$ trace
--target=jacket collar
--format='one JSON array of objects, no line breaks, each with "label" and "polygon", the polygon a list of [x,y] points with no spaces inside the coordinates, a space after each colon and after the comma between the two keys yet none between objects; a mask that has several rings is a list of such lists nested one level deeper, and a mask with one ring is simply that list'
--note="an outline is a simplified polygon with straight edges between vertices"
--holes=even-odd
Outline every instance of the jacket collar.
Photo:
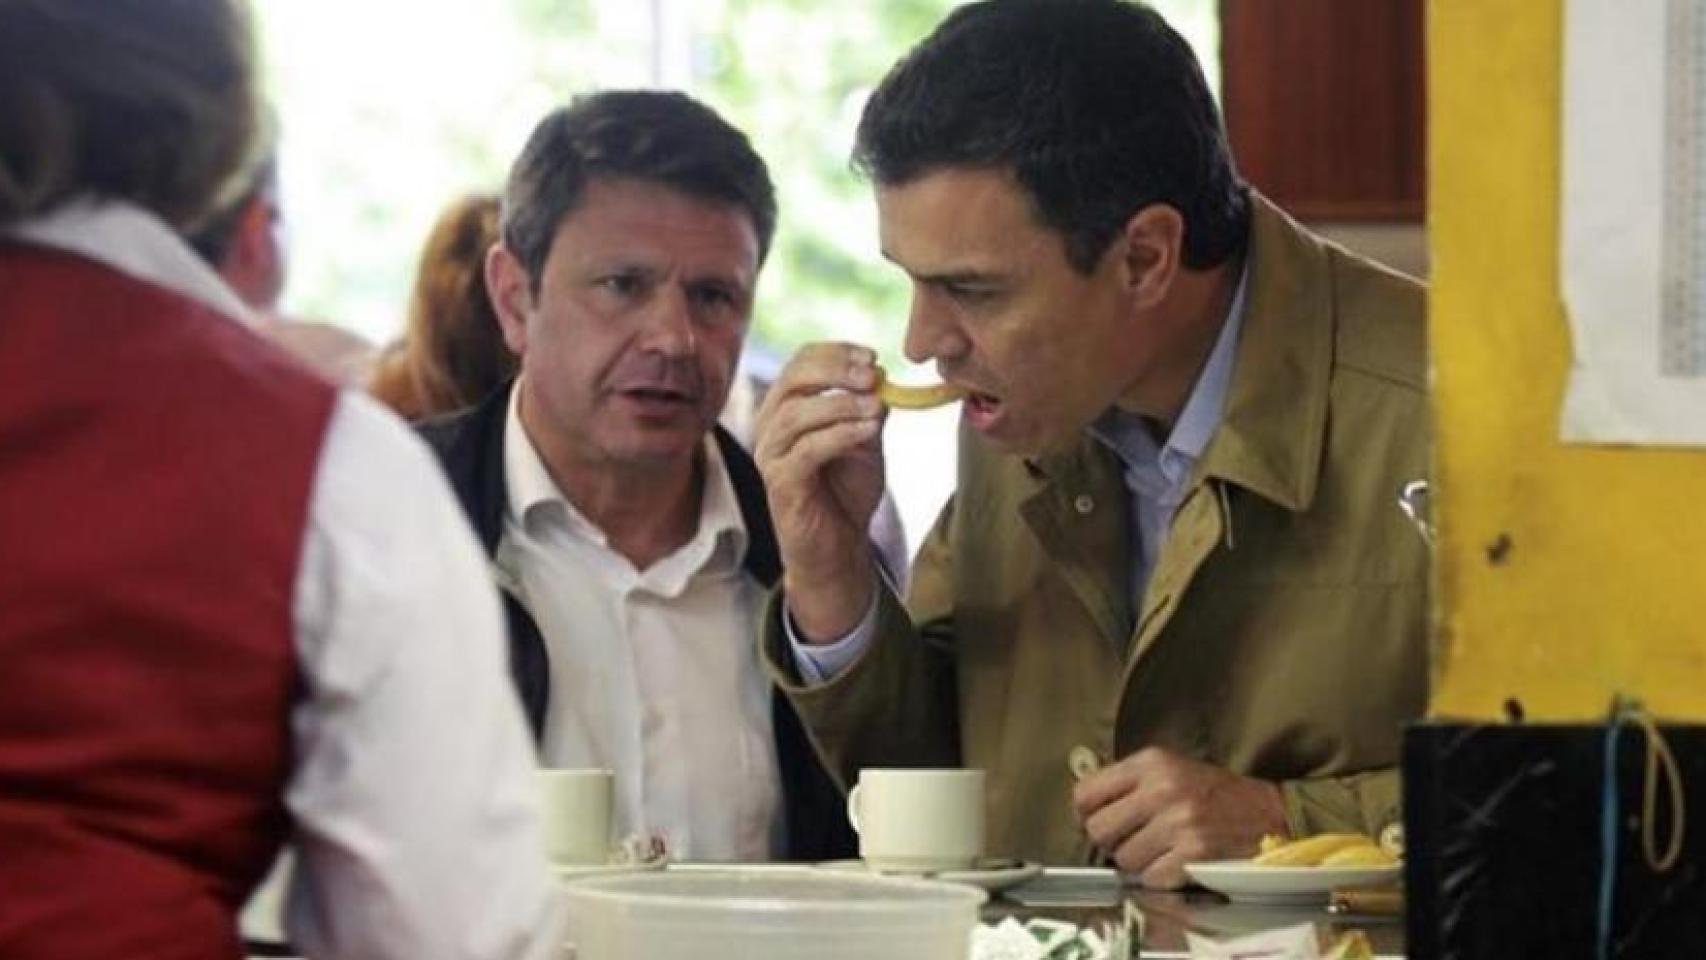
[{"label": "jacket collar", "polygon": [[1295,513],[1309,509],[1317,489],[1325,441],[1336,319],[1333,314],[1330,266],[1325,248],[1270,202],[1252,191],[1252,224],[1248,309],[1220,426],[1199,465],[1199,476],[1221,479],[1246,488]]},{"label": "jacket collar", "polygon": [[[1272,203],[1251,190],[1252,220],[1243,325],[1219,425],[1197,465],[1197,479],[1214,478],[1241,486],[1289,510],[1300,512],[1309,508],[1317,488],[1325,438],[1334,334],[1329,266],[1326,250]],[[1104,445],[1087,434],[1073,449],[1024,461],[1029,475],[1039,488],[1046,484],[1082,485],[1105,471],[1092,464],[1110,455]]]},{"label": "jacket collar", "polygon": [[[505,424],[510,395],[514,387],[513,379],[469,410],[423,424],[420,431],[439,453],[452,487],[488,556],[495,554],[501,538],[508,504],[504,471]],[[720,425],[712,432],[733,489],[747,533],[747,547],[743,562],[744,570],[765,587],[773,586],[781,574],[780,558],[761,477],[749,455]]]}]

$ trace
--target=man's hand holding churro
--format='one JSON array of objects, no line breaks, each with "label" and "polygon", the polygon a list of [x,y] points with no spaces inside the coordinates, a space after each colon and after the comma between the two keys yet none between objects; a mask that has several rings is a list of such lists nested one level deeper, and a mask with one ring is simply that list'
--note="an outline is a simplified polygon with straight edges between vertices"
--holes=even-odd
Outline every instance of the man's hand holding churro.
[{"label": "man's hand holding churro", "polygon": [[875,392],[881,375],[872,350],[852,344],[822,343],[805,347],[790,361],[767,394],[757,416],[755,458],[766,484],[770,508],[785,570],[784,585],[790,612],[803,642],[832,642],[853,629],[868,608],[877,585],[867,530],[884,488],[881,430],[886,409]]},{"label": "man's hand holding churro", "polygon": [[881,430],[888,409],[928,409],[964,398],[965,389],[954,385],[908,386],[890,382],[869,348],[850,344],[824,343],[807,346],[789,362],[764,400],[757,415],[755,457],[765,482],[784,566],[784,587],[797,630],[805,642],[832,642],[852,630],[868,608],[876,586],[867,530],[884,488]]}]

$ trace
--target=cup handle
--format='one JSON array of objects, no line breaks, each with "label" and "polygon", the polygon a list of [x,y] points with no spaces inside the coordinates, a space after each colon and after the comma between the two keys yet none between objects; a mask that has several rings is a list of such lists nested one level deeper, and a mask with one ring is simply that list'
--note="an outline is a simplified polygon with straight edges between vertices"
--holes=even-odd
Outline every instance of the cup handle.
[{"label": "cup handle", "polygon": [[856,784],[848,793],[846,807],[847,818],[855,834],[862,834],[859,812],[859,802],[861,795],[861,784]]}]

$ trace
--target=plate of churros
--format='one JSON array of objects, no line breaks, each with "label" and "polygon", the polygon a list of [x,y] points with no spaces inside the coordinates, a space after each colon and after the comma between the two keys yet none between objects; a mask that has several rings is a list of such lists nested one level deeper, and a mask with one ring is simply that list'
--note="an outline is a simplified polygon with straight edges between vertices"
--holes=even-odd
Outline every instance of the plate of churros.
[{"label": "plate of churros", "polygon": [[1261,852],[1249,859],[1198,862],[1185,865],[1187,873],[1196,883],[1236,901],[1285,903],[1326,902],[1331,890],[1396,884],[1402,873],[1402,864],[1393,851],[1384,848],[1373,839],[1361,834],[1333,833],[1288,842],[1279,838],[1264,838]]}]

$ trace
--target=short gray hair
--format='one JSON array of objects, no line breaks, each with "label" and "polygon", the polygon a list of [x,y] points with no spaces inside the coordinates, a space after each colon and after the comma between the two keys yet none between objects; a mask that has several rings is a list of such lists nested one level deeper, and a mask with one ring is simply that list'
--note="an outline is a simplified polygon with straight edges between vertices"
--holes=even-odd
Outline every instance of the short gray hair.
[{"label": "short gray hair", "polygon": [[667,186],[693,198],[736,207],[748,215],[759,243],[760,264],[768,251],[776,220],[776,203],[768,169],[744,135],[708,107],[679,92],[650,90],[600,91],[550,113],[539,123],[511,170],[503,201],[501,232],[505,247],[523,264],[535,293],[556,232],[565,217],[578,207],[588,183],[595,179],[630,179]]}]

